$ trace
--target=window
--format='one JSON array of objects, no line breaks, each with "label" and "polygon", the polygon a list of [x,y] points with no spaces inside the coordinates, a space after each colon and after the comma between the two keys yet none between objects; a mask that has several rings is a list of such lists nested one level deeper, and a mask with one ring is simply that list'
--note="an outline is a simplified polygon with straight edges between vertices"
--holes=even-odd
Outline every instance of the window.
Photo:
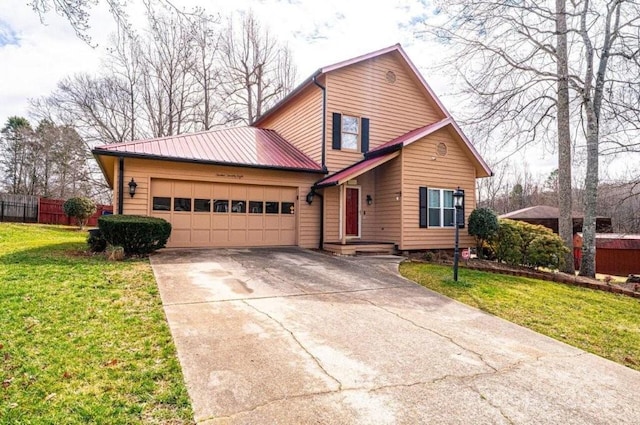
[{"label": "window", "polygon": [[245,201],[237,200],[232,200],[232,204],[231,211],[233,213],[246,213],[246,205]]},{"label": "window", "polygon": [[214,212],[217,213],[227,213],[229,210],[229,200],[214,200]]},{"label": "window", "polygon": [[250,201],[249,204],[249,212],[252,214],[262,214],[263,212],[263,202],[261,201]]},{"label": "window", "polygon": [[211,201],[208,199],[196,199],[198,198],[194,199],[194,212],[210,212],[211,210]]},{"label": "window", "polygon": [[294,203],[290,202],[282,202],[281,205],[281,214],[294,214],[295,210],[294,209]]},{"label": "window", "polygon": [[454,217],[455,211],[453,197],[454,190],[440,189],[434,189],[421,187],[419,194],[420,215],[419,224],[420,228],[433,227],[454,227]]},{"label": "window", "polygon": [[278,206],[279,208],[279,203],[274,201],[269,201],[265,202],[265,210],[266,214],[278,214],[279,211]]},{"label": "window", "polygon": [[153,210],[156,211],[170,211],[171,202],[171,198],[169,197],[153,197]]},{"label": "window", "polygon": [[174,211],[187,211],[187,212],[191,211],[191,198],[174,198]]},{"label": "window", "polygon": [[350,116],[344,115],[342,116],[341,141],[342,139],[341,148],[344,149],[357,150],[358,148],[359,122],[358,118]]},{"label": "window", "polygon": [[370,120],[367,118],[348,115],[343,115],[339,113],[332,113],[332,149],[339,150],[343,149],[357,151],[359,147],[361,152],[366,153],[369,149],[369,134]]}]

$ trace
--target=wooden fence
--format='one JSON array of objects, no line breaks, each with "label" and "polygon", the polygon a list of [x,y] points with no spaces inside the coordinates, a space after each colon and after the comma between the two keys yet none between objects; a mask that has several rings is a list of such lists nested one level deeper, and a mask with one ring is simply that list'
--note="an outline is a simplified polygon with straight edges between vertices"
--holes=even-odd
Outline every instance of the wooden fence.
[{"label": "wooden fence", "polygon": [[[65,201],[63,200],[44,198],[40,198],[39,207],[38,222],[44,224],[54,224],[77,225],[76,220],[69,217],[64,214],[63,205]],[[106,214],[110,214],[114,211],[111,205],[97,205],[96,213],[90,217],[87,223],[87,226],[97,226],[97,221],[100,216]]]},{"label": "wooden fence", "polygon": [[38,196],[8,194],[0,194],[0,221],[15,222],[21,222],[34,223],[38,221]]},{"label": "wooden fence", "polygon": [[[17,222],[50,224],[77,225],[76,220],[65,215],[63,209],[64,200],[44,198],[39,198],[38,196],[5,194],[0,194],[0,222]],[[88,221],[87,226],[97,226],[97,221],[100,216],[113,213],[113,209],[111,205],[97,205],[97,211]]]}]

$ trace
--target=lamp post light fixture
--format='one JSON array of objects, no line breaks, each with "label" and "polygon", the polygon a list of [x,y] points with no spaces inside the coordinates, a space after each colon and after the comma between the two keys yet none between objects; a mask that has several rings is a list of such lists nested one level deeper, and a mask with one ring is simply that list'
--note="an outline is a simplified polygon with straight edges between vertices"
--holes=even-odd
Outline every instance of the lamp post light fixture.
[{"label": "lamp post light fixture", "polygon": [[129,193],[131,197],[134,197],[136,190],[137,184],[134,180],[133,177],[129,183],[128,182],[129,189]]},{"label": "lamp post light fixture", "polygon": [[455,209],[454,214],[455,239],[454,250],[454,281],[458,282],[458,273],[459,251],[459,227],[458,218],[459,212],[462,208],[464,204],[464,193],[459,186],[453,194],[453,200]]}]

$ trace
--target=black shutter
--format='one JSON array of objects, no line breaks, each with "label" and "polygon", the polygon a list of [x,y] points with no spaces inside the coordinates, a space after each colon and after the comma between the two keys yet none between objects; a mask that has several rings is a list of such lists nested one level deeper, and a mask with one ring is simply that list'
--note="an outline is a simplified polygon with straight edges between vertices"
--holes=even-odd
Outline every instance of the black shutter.
[{"label": "black shutter", "polygon": [[333,117],[332,140],[332,148],[337,150],[341,150],[341,114],[337,113],[332,113]]},{"label": "black shutter", "polygon": [[361,118],[361,153],[365,153],[369,151],[369,119],[367,118]]},{"label": "black shutter", "polygon": [[428,211],[427,204],[428,200],[427,199],[427,187],[419,187],[419,228],[428,228],[427,221]]},{"label": "black shutter", "polygon": [[[461,209],[456,209],[456,213],[458,214],[456,218],[457,222],[459,228],[465,228],[465,210],[464,201]],[[464,196],[464,190],[461,189],[461,191]]]}]

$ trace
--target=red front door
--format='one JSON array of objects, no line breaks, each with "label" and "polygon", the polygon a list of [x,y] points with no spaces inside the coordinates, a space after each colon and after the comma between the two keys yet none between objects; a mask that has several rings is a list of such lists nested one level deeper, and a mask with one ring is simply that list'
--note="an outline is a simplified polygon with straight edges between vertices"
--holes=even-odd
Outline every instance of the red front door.
[{"label": "red front door", "polygon": [[358,207],[359,209],[359,189],[353,188],[346,188],[346,206],[345,210],[346,224],[346,236],[359,236]]}]

